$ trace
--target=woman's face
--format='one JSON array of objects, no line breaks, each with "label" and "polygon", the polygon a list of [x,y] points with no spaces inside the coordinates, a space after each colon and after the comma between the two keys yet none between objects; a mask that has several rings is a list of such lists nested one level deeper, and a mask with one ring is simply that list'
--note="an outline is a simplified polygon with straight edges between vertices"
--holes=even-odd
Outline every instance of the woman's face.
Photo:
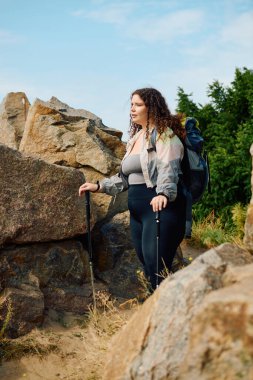
[{"label": "woman's face", "polygon": [[132,97],[131,102],[131,117],[133,122],[142,126],[142,127],[146,127],[147,123],[148,113],[148,109],[145,104],[144,102],[138,94],[134,94]]}]

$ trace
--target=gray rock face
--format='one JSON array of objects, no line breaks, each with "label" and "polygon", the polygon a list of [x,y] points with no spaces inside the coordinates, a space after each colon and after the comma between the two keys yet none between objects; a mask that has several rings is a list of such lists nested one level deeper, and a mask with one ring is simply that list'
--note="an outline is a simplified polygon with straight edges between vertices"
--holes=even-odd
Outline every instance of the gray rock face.
[{"label": "gray rock face", "polygon": [[[252,369],[253,352],[250,348],[252,325],[252,302],[248,299],[252,288],[252,277],[247,277],[248,284],[240,300],[241,289],[231,287],[230,292],[224,277],[228,269],[235,266],[253,263],[253,257],[246,251],[228,244],[224,244],[216,249],[212,249],[199,257],[189,266],[163,281],[159,288],[143,305],[121,332],[114,338],[105,369],[104,379],[139,380],[186,379],[234,379],[227,374],[236,373],[226,370],[225,359],[213,376],[212,372],[216,362],[223,359],[218,357],[220,351],[227,349],[226,357],[236,358],[238,354],[252,360],[247,370],[247,376]],[[226,331],[225,345],[216,350],[212,350],[212,333],[208,333],[207,341],[203,332],[210,327],[214,326],[220,319],[225,330],[220,329],[218,336],[222,336],[222,331]],[[193,376],[188,371],[195,364],[189,359],[200,349],[197,345],[198,340],[202,341],[205,346],[205,351],[213,365],[205,367],[205,373],[199,372],[205,365],[206,356],[202,353]],[[233,335],[228,326],[236,326],[239,320],[240,310],[244,310],[242,335]],[[193,320],[202,320],[199,330]],[[219,310],[213,325],[211,313],[214,317],[215,310]],[[187,370],[182,369],[186,359],[188,364]],[[191,335],[190,341],[189,336],[193,330],[196,334]],[[241,349],[233,349],[238,347],[236,338]],[[203,322],[206,314],[207,323]],[[229,292],[230,296],[223,296]],[[204,313],[209,310],[209,315]],[[191,340],[196,343],[196,348]],[[230,305],[230,311],[226,308]],[[232,343],[226,346],[226,342]],[[197,336],[196,330],[200,331]],[[192,354],[193,346],[195,350]]]},{"label": "gray rock face", "polygon": [[0,145],[0,176],[1,180],[0,187],[0,244],[33,242],[57,240],[61,240],[78,235],[86,231],[85,212],[85,207],[84,202],[78,195],[78,189],[80,185],[84,180],[83,174],[77,170],[49,164],[43,161],[24,157],[18,152],[3,145]]},{"label": "gray rock face", "polygon": [[0,106],[0,143],[4,144],[13,149],[18,149],[23,133],[30,104],[24,92],[16,92],[18,93],[11,92],[4,98]]}]

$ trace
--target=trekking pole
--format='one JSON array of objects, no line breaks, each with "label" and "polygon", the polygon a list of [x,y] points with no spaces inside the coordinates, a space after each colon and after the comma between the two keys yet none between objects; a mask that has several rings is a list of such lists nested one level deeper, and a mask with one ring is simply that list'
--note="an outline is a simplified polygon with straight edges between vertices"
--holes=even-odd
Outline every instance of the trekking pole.
[{"label": "trekking pole", "polygon": [[156,288],[158,288],[159,284],[158,285],[159,268],[159,247],[160,229],[160,212],[158,211],[156,211],[156,217],[155,215],[156,223],[156,254],[157,268],[156,272],[157,272],[156,284]]},{"label": "trekking pole", "polygon": [[85,195],[86,215],[87,228],[88,238],[88,243],[89,263],[90,270],[91,282],[93,298],[93,302],[94,308],[96,311],[96,304],[95,291],[94,282],[93,263],[93,259],[92,248],[91,237],[90,218],[90,192],[86,190]]}]

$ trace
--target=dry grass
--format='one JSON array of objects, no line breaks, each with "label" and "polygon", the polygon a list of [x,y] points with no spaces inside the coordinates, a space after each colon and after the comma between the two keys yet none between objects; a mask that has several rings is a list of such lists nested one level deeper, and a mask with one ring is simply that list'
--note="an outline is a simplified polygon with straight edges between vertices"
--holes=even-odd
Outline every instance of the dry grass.
[{"label": "dry grass", "polygon": [[[157,276],[163,279],[167,278],[167,277],[172,275],[177,271],[184,268],[185,267],[191,263],[192,259],[191,257],[185,258],[183,255],[181,248],[179,247],[174,258],[172,266],[172,271],[169,271],[169,270],[165,263],[163,259],[162,258],[164,268],[162,270]],[[138,280],[141,285],[142,291],[142,297],[140,297],[143,301],[149,297],[153,292],[152,288],[143,271],[139,270],[138,269],[137,274]]]},{"label": "dry grass", "polygon": [[0,364],[2,360],[7,360],[16,359],[21,357],[25,355],[29,355],[34,354],[40,356],[45,355],[58,347],[53,344],[48,343],[46,344],[40,344],[33,339],[32,336],[17,338],[19,339],[9,339],[4,337],[6,329],[11,319],[12,313],[13,313],[11,301],[9,301],[7,307],[7,313],[2,327],[0,331]]},{"label": "dry grass", "polygon": [[[138,303],[136,299],[126,301],[121,304],[104,291],[98,291],[96,294],[96,309],[91,305],[87,314],[83,316],[76,316],[68,312],[64,317],[61,314],[53,313],[46,318],[44,325],[41,329],[35,329],[25,337],[21,337],[13,340],[5,339],[0,339],[0,350],[2,361],[1,374],[8,376],[10,372],[15,374],[16,378],[20,378],[25,375],[28,379],[36,380],[41,378],[41,373],[46,373],[48,379],[54,378],[73,380],[97,380],[102,378],[103,371],[106,361],[106,353],[112,337],[118,330],[122,328],[138,306]],[[19,358],[19,362],[11,360]]]},{"label": "dry grass", "polygon": [[98,291],[96,294],[96,309],[92,306],[90,306],[88,316],[80,326],[84,331],[85,339],[88,343],[85,347],[83,353],[85,357],[86,369],[87,374],[87,368],[90,368],[90,373],[83,376],[82,380],[94,380],[101,379],[106,360],[106,355],[112,336],[120,330],[125,324],[134,311],[138,306],[138,302],[136,299],[130,300],[120,304],[105,291]]},{"label": "dry grass", "polygon": [[7,306],[7,312],[4,322],[0,331],[0,342],[1,342],[4,335],[6,329],[10,321],[12,314],[12,305],[10,299]]},{"label": "dry grass", "polygon": [[[92,306],[89,307],[88,319],[85,323],[89,329],[92,329],[99,336],[111,337],[113,335],[126,323],[127,319],[124,314],[118,310],[122,308],[120,304],[118,306],[116,300],[112,298],[110,294],[105,291],[98,291],[96,294],[96,309]],[[136,305],[137,301],[132,304],[132,306],[129,302],[130,308]]]},{"label": "dry grass", "polygon": [[57,345],[49,342],[43,344],[36,341],[36,338],[29,335],[28,337],[24,337],[15,339],[16,340],[4,338],[0,339],[0,361],[4,360],[6,361],[14,359],[18,359],[24,356],[31,355],[36,355],[41,358],[49,353],[58,349]]},{"label": "dry grass", "polygon": [[142,291],[142,293],[139,298],[140,298],[141,302],[142,301],[146,300],[152,293],[153,292],[151,288],[151,286],[143,271],[141,270],[137,270],[136,274],[137,274],[138,281],[140,284]]}]

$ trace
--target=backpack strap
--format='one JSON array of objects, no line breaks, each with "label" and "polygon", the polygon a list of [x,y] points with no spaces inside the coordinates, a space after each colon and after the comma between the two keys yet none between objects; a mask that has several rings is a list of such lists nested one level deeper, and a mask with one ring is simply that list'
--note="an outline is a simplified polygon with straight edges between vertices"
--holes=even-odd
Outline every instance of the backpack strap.
[{"label": "backpack strap", "polygon": [[157,131],[155,127],[152,131],[150,139],[152,147],[152,150],[156,151],[156,145]]},{"label": "backpack strap", "polygon": [[185,237],[186,239],[190,239],[191,238],[192,228],[192,197],[191,192],[186,190],[185,192],[186,202],[186,216],[185,233]]}]

